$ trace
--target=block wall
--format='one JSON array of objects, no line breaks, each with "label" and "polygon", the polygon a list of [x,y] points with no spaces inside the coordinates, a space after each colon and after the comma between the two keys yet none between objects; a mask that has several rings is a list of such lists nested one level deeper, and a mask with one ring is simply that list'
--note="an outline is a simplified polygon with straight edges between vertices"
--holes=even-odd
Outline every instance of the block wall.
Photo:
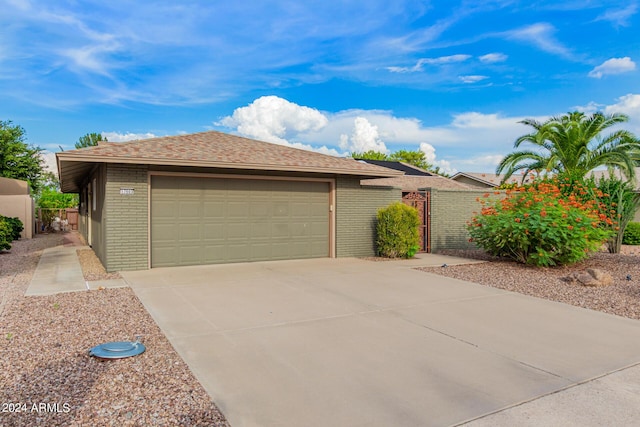
[{"label": "block wall", "polygon": [[466,224],[474,216],[474,212],[480,212],[482,206],[476,199],[488,193],[495,197],[499,197],[493,194],[493,190],[456,190],[430,189],[431,197],[431,251],[436,252],[443,249],[476,249],[475,244],[468,241],[470,237],[466,229]]},{"label": "block wall", "polygon": [[360,187],[360,177],[338,177],[336,181],[336,257],[353,257],[372,256],[376,255],[375,242],[375,235],[376,215],[379,208],[385,207],[394,202],[402,200],[401,190],[396,188],[382,187]]},{"label": "block wall", "polygon": [[148,189],[147,166],[141,165],[107,164],[106,172],[105,205],[105,216],[104,221],[105,233],[105,258],[103,262],[107,271],[139,270],[148,268],[148,238]]}]

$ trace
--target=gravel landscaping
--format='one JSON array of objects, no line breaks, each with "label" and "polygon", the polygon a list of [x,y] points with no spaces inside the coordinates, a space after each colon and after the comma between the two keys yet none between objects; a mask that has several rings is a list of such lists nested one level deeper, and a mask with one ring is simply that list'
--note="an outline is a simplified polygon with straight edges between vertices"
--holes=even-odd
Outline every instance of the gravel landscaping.
[{"label": "gravel landscaping", "polygon": [[[493,258],[479,250],[448,250],[438,252],[441,254],[469,258],[490,260],[490,262],[476,264],[441,267],[418,268],[420,270],[532,296],[569,304],[633,319],[640,319],[640,247],[623,245],[621,254],[611,254],[604,252],[595,253],[588,260],[569,266],[541,268],[527,266],[502,259]],[[590,268],[600,270],[611,275],[613,279],[613,285],[598,287],[589,287],[568,283],[562,279],[574,273],[582,271]]]},{"label": "gravel landscaping", "polygon": [[[24,296],[43,249],[63,244],[63,235],[50,234],[15,242],[11,250],[0,253],[0,386],[0,426],[228,426],[226,420],[141,304],[131,289],[123,288],[58,294],[49,296]],[[148,351],[138,356],[124,359],[106,360],[89,357],[88,349],[103,342],[132,340],[139,334]],[[106,273],[91,250],[79,250],[86,280],[112,279],[118,276]]]},{"label": "gravel landscaping", "polygon": [[[49,296],[24,296],[43,250],[68,242],[62,234],[49,234],[15,242],[11,250],[0,253],[0,426],[136,426],[140,425],[189,426],[228,426],[226,420],[129,287],[57,294]],[[554,268],[536,268],[489,257],[481,251],[442,251],[444,255],[490,260],[479,264],[424,268],[420,270],[635,319],[640,319],[640,247],[623,246],[623,254],[598,253],[577,265]],[[148,350],[140,356],[114,360],[103,360],[88,356],[89,348],[104,342],[133,340],[139,334]],[[608,273],[615,279],[613,286],[587,287],[566,283],[563,277],[592,267]],[[86,280],[119,279],[118,273],[107,273],[91,249],[83,249],[77,251]]]}]

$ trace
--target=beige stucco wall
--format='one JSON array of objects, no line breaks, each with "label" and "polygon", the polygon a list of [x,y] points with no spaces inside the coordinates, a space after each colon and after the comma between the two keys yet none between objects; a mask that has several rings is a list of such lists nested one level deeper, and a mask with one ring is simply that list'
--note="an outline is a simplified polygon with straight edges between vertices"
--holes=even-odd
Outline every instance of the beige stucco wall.
[{"label": "beige stucco wall", "polygon": [[34,231],[34,203],[32,198],[28,195],[0,195],[0,215],[7,217],[18,217],[23,222],[24,228],[21,234],[21,238],[25,238],[29,239],[33,237]]},{"label": "beige stucco wall", "polygon": [[20,180],[9,178],[0,177],[0,195],[29,195],[30,191],[29,186],[27,181]]}]

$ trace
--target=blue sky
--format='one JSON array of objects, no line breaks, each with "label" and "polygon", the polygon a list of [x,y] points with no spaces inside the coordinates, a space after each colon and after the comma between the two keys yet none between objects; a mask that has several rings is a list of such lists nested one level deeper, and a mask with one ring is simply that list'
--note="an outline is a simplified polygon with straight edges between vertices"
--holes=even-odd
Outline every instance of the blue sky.
[{"label": "blue sky", "polygon": [[51,152],[72,148],[79,137],[89,132],[100,132],[115,142],[139,138],[198,132],[212,129],[337,155],[371,149],[392,152],[399,149],[423,150],[431,162],[447,171],[492,172],[502,156],[512,151],[514,139],[530,130],[517,122],[525,118],[543,119],[573,110],[619,112],[631,117],[625,127],[640,136],[640,4],[636,1],[514,1],[504,0],[466,1],[385,1],[283,0],[243,2],[213,1],[58,1],[0,0],[0,118],[25,127],[28,142]]}]

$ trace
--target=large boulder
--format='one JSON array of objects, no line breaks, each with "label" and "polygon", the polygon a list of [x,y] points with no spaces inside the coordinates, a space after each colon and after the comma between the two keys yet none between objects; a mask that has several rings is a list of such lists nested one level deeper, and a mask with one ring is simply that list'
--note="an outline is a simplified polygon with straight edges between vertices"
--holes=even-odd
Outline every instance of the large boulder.
[{"label": "large boulder", "polygon": [[598,269],[589,268],[583,271],[576,272],[565,278],[568,283],[577,285],[594,287],[597,286],[608,286],[614,283],[613,277],[608,273]]}]

